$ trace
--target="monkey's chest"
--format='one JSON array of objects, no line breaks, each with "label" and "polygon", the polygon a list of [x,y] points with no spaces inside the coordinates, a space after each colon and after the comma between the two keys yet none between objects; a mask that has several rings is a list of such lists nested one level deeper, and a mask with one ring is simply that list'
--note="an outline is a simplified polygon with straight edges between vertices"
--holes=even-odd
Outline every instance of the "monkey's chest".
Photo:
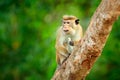
[{"label": "monkey's chest", "polygon": [[70,37],[69,36],[66,40],[65,45],[66,43],[65,47],[66,46],[68,52],[71,53],[72,53],[74,46],[73,46],[70,44],[72,41]]},{"label": "monkey's chest", "polygon": [[73,46],[69,45],[71,44],[68,44],[67,49],[69,53],[72,53],[73,49]]}]

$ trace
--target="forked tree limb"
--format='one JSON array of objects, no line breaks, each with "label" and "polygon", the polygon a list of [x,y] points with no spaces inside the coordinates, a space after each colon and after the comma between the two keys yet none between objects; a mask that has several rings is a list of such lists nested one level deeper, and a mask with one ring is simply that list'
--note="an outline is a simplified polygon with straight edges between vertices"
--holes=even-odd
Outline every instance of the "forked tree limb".
[{"label": "forked tree limb", "polygon": [[85,78],[89,72],[97,58],[101,55],[102,50],[111,31],[112,27],[113,24],[120,14],[120,0],[102,0],[99,6],[93,16],[90,23],[88,28],[83,38],[75,48],[73,52],[65,62],[61,65],[59,69],[58,68],[52,78],[52,80],[81,80],[85,79]]}]

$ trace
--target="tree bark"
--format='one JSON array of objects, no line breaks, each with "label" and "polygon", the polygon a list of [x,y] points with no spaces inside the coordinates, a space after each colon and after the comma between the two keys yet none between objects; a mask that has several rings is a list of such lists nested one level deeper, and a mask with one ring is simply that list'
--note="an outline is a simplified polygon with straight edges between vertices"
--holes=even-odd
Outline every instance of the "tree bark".
[{"label": "tree bark", "polygon": [[120,0],[102,0],[99,6],[95,12],[92,18],[88,28],[85,35],[84,36],[77,46],[75,46],[75,48],[73,52],[65,62],[61,65],[59,69],[56,70],[54,76],[53,75],[52,80],[81,80],[85,79],[85,78],[89,72],[97,58],[101,55],[102,50],[111,31],[112,27],[113,24],[120,14]]}]

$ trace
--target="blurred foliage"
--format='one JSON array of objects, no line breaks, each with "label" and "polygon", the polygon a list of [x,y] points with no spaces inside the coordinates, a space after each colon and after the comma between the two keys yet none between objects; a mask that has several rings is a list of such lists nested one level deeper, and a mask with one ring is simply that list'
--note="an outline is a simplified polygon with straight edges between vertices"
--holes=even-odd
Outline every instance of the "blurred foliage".
[{"label": "blurred foliage", "polygon": [[[69,0],[0,0],[0,80],[50,80],[56,68],[55,53],[55,47],[54,49],[55,41],[56,31],[61,21],[61,17],[65,14],[71,14],[76,16],[80,18],[80,22],[83,27],[84,31],[84,33],[94,12],[98,6],[100,2],[100,0]],[[119,27],[120,23],[119,24],[120,19],[118,19],[114,25],[111,33],[105,47],[101,56],[97,61],[92,69],[90,73],[87,77],[86,80],[102,80],[114,80],[120,80],[120,75],[119,77],[120,71],[120,63],[119,59],[120,53],[120,31]]]}]

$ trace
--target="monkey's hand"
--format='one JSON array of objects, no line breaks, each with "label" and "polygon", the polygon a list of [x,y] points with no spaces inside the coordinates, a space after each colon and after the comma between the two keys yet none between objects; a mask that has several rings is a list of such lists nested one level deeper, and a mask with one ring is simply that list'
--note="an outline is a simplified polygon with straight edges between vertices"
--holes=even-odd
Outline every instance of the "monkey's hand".
[{"label": "monkey's hand", "polygon": [[74,46],[74,42],[72,41],[71,41],[68,43],[72,46]]},{"label": "monkey's hand", "polygon": [[70,39],[72,38],[68,38],[68,43],[70,46],[74,46],[74,42]]}]

